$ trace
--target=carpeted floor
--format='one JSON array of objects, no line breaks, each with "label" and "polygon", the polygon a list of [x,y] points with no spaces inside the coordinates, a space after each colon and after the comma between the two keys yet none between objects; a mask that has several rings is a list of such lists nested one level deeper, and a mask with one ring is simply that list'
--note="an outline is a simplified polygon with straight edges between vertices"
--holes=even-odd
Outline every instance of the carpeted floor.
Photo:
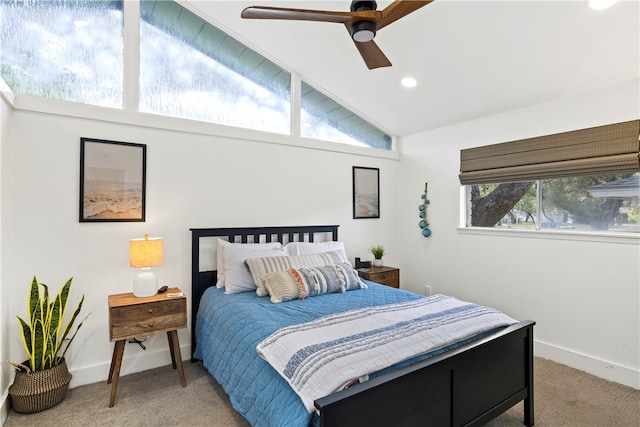
[{"label": "carpeted floor", "polygon": [[[54,408],[35,414],[20,414],[10,411],[4,427],[54,425],[71,426],[150,426],[188,426],[231,427],[248,426],[247,422],[232,409],[228,398],[221,388],[199,363],[184,362],[187,388],[180,387],[178,374],[169,366],[121,377],[114,408],[108,408],[110,386],[104,382],[82,386],[69,390],[66,399]],[[608,382],[585,373],[547,360],[535,358],[535,416],[536,426],[545,427],[555,426],[562,427],[603,427],[607,426],[640,427],[640,391],[614,383]],[[490,427],[522,426],[522,404],[518,404],[501,416],[489,423]]]}]

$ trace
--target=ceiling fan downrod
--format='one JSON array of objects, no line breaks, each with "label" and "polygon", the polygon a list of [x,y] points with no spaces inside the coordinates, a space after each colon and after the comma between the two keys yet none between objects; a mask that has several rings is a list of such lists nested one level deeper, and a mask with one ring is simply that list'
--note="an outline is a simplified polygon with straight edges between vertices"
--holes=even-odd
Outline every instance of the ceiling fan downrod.
[{"label": "ceiling fan downrod", "polygon": [[[351,27],[351,33],[352,39],[356,42],[368,42],[374,39],[376,32],[376,26],[375,22],[363,20],[354,23]],[[376,10],[377,5],[376,1],[370,0],[363,0],[357,1],[353,0],[350,9],[352,12],[363,11]]]}]

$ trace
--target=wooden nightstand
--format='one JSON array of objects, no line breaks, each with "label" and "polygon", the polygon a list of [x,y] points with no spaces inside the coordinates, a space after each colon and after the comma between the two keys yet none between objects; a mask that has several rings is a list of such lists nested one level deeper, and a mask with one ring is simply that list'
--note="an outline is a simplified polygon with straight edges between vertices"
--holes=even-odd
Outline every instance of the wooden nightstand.
[{"label": "wooden nightstand", "polygon": [[399,278],[399,269],[394,267],[385,266],[379,267],[372,267],[367,268],[363,268],[357,269],[358,273],[361,278],[386,285],[391,287],[398,288],[400,283]]},{"label": "wooden nightstand", "polygon": [[110,341],[115,343],[107,384],[112,383],[109,407],[113,407],[116,393],[125,344],[127,340],[135,337],[167,332],[169,347],[171,355],[173,368],[178,370],[182,387],[186,386],[178,338],[177,329],[186,328],[187,324],[187,316],[186,297],[167,297],[167,294],[181,292],[179,288],[169,288],[166,292],[148,297],[135,297],[132,292],[108,296]]}]

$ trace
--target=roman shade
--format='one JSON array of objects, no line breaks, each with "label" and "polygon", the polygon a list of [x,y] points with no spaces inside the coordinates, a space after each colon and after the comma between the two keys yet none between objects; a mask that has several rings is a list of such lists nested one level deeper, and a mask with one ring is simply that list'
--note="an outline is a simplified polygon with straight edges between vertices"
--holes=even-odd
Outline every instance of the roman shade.
[{"label": "roman shade", "polygon": [[506,182],[513,182],[590,175],[598,175],[640,171],[640,119],[625,122],[550,135],[461,150],[460,157],[460,183],[465,185]]}]

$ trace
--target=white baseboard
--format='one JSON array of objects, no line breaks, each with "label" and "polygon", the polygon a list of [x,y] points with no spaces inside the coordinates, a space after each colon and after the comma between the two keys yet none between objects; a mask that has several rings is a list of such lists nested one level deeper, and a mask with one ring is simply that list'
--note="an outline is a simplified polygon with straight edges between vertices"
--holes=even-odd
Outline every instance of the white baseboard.
[{"label": "white baseboard", "polygon": [[601,378],[635,388],[640,390],[640,370],[621,365],[566,349],[547,343],[535,340],[534,347],[534,355],[547,359],[581,370]]},{"label": "white baseboard", "polygon": [[[125,351],[121,366],[120,377],[130,374],[167,365],[171,363],[171,359],[169,351],[165,348],[158,348],[157,350],[135,351],[130,351],[127,356],[128,347]],[[74,369],[69,369],[73,376],[69,387],[72,388],[87,384],[102,382],[106,383],[110,368],[111,358],[108,360],[98,364]],[[181,353],[183,362],[190,360],[190,345],[181,346]]]}]

